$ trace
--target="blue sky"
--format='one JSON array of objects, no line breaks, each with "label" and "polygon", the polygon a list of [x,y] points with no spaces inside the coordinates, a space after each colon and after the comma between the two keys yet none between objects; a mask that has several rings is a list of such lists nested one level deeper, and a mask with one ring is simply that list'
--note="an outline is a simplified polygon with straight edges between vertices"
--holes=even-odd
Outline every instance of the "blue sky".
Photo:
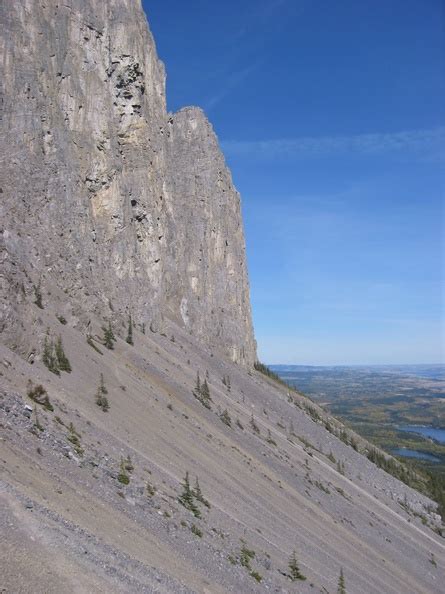
[{"label": "blue sky", "polygon": [[199,105],[205,110],[216,131],[242,198],[255,329],[261,359],[268,363],[322,364],[423,363],[443,362],[444,200],[445,130],[445,10],[442,0],[227,0],[223,3],[200,0],[143,1],[161,58],[166,63],[168,107],[172,112],[186,105]]}]

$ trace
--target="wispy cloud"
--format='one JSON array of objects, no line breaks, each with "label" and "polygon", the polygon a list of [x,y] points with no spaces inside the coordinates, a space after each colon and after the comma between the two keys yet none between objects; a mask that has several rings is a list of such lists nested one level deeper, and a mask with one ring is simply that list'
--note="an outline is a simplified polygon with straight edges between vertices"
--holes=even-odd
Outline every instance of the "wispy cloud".
[{"label": "wispy cloud", "polygon": [[256,62],[243,69],[230,73],[227,77],[223,88],[208,99],[205,105],[206,110],[210,110],[219,103],[238,86],[259,66],[259,62]]},{"label": "wispy cloud", "polygon": [[445,126],[430,129],[403,131],[392,133],[373,133],[348,136],[305,137],[286,139],[277,139],[257,141],[239,140],[228,140],[221,143],[226,154],[241,156],[248,156],[267,159],[281,157],[295,158],[308,157],[318,157],[327,155],[352,153],[368,155],[377,155],[389,153],[416,153],[425,157],[434,156],[439,159],[444,157],[445,135]]}]

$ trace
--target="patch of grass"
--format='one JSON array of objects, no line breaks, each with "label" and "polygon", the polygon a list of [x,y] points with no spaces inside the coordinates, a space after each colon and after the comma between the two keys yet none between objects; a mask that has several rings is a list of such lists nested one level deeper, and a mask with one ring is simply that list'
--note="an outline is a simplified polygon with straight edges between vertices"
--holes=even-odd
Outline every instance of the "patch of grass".
[{"label": "patch of grass", "polygon": [[261,582],[262,580],[262,576],[256,571],[251,571],[250,574],[250,576],[254,578],[257,582]]},{"label": "patch of grass", "polygon": [[191,529],[190,527],[191,532],[200,538],[202,538],[203,534],[202,530],[201,530],[194,524],[192,524]]}]

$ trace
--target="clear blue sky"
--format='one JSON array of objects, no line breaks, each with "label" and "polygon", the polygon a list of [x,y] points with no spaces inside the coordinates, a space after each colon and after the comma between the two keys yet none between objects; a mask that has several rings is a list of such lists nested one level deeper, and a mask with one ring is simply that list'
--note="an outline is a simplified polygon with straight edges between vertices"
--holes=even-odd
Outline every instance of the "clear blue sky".
[{"label": "clear blue sky", "polygon": [[267,363],[323,364],[443,362],[444,201],[445,129],[445,13],[443,0],[227,0],[223,3],[206,0],[143,0],[160,56],[166,65],[168,107],[172,112],[186,105],[198,105],[204,108],[218,135],[243,202],[253,313],[260,358]]}]

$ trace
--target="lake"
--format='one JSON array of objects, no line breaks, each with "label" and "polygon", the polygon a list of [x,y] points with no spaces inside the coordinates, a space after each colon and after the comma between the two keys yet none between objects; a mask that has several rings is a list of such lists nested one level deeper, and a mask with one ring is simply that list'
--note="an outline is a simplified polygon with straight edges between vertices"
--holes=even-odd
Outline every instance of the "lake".
[{"label": "lake", "polygon": [[424,426],[400,426],[396,429],[406,432],[415,433],[427,438],[433,439],[440,443],[445,443],[445,429],[436,428]]},{"label": "lake", "polygon": [[398,448],[396,449],[392,449],[391,452],[393,455],[405,457],[410,458],[422,459],[427,460],[433,462],[440,462],[441,460],[437,457],[430,454],[413,450],[406,448]]}]

